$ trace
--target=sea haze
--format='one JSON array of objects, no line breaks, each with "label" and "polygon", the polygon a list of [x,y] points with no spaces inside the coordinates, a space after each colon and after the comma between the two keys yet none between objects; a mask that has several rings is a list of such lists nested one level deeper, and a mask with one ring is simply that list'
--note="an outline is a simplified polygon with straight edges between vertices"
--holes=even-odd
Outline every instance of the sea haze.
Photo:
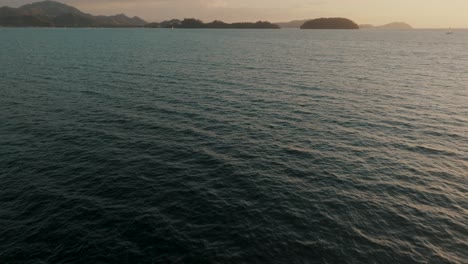
[{"label": "sea haze", "polygon": [[468,31],[459,31],[451,35],[435,30],[396,31],[254,30],[49,29],[2,29],[0,36],[0,263],[428,263],[466,263],[468,259]]}]

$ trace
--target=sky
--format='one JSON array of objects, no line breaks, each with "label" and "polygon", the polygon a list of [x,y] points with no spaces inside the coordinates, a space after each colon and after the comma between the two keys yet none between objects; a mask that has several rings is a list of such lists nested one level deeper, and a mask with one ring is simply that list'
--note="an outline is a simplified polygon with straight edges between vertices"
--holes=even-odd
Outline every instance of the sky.
[{"label": "sky", "polygon": [[[417,28],[468,28],[468,0],[57,0],[76,7],[88,13],[107,15],[122,13],[132,16],[139,16],[150,22],[176,18],[195,17],[209,22],[216,19],[229,22],[267,20],[273,22],[278,22],[323,17],[345,17],[353,20],[359,24],[370,24],[379,25],[391,22],[406,22]],[[36,2],[38,0],[0,0],[0,6],[12,6],[16,7],[26,3]]]}]

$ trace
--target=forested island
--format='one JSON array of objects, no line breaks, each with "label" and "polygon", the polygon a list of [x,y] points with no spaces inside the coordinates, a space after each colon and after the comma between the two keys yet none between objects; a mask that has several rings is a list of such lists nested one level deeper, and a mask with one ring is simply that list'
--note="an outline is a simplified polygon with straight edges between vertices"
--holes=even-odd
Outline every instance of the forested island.
[{"label": "forested island", "polygon": [[[383,25],[376,26],[369,24],[362,24],[358,25],[360,29],[379,29],[404,30],[408,30],[413,29],[413,27],[407,23],[403,22],[393,22]],[[295,20],[287,22],[276,22],[274,23],[282,28],[300,28],[306,22],[311,20],[313,19],[305,19],[303,20]]]},{"label": "forested island", "polygon": [[177,20],[177,19],[166,21],[159,23],[150,23],[144,27],[157,28],[197,28],[220,29],[279,29],[279,26],[266,21],[260,21],[252,23],[250,22],[228,23],[221,21],[216,20],[212,22],[206,23],[198,19],[192,18],[187,18],[183,20]]},{"label": "forested island", "polygon": [[359,29],[359,26],[353,21],[349,19],[343,18],[317,18],[319,19],[315,19],[307,21],[299,28],[303,29]]}]

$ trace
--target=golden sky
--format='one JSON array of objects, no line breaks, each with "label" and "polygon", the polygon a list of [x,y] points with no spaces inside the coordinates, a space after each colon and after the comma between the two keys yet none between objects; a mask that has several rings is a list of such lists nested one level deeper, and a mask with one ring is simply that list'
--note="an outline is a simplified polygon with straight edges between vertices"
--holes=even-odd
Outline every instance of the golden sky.
[{"label": "golden sky", "polygon": [[[384,24],[389,22],[402,21],[420,28],[437,28],[460,27],[468,28],[468,0],[59,0],[63,2],[72,5],[92,14],[110,14],[125,13],[132,16],[137,15],[149,21],[158,21],[173,18],[195,17],[207,21],[216,19],[223,20],[227,22],[240,21],[268,20],[274,22],[288,21],[298,19],[339,16],[349,18],[360,24]],[[35,0],[0,0],[0,5],[17,6],[27,3],[35,2]]]}]

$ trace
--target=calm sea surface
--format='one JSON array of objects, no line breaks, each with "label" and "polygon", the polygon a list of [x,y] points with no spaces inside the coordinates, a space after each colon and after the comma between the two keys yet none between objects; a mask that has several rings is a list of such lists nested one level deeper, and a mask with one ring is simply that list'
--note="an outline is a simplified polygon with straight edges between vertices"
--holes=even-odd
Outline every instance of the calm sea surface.
[{"label": "calm sea surface", "polygon": [[448,35],[443,31],[372,31],[229,30],[68,29],[0,29],[0,263],[411,263],[468,263],[468,30]]}]

